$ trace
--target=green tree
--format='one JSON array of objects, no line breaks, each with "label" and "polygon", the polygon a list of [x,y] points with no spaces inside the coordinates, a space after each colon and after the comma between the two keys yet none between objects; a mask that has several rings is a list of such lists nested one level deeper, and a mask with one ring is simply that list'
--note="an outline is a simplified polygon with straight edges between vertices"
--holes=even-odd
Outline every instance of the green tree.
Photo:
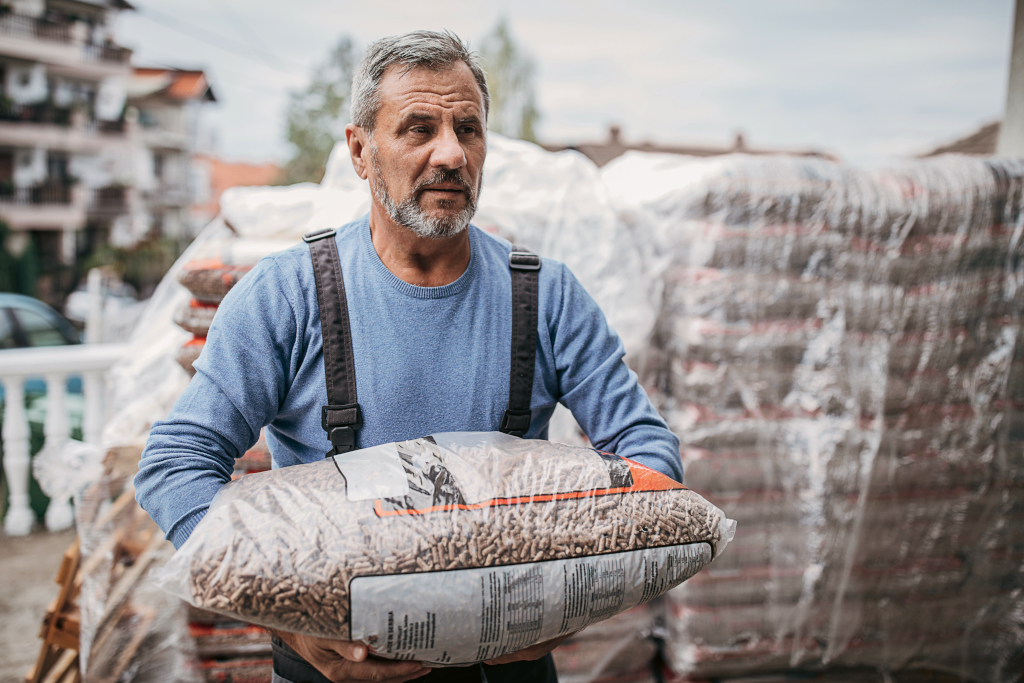
[{"label": "green tree", "polygon": [[481,55],[486,74],[491,98],[489,118],[489,130],[508,136],[536,142],[536,127],[540,116],[536,106],[534,87],[534,64],[530,57],[517,46],[505,18],[500,18],[492,32],[482,40]]},{"label": "green tree", "polygon": [[287,138],[294,148],[294,154],[285,167],[282,183],[288,184],[299,182],[321,182],[330,153],[337,141],[344,140],[344,128],[348,121],[349,95],[352,77],[357,58],[352,40],[347,36],[341,38],[329,54],[328,59],[315,68],[310,84],[303,91],[292,93],[287,113]]}]

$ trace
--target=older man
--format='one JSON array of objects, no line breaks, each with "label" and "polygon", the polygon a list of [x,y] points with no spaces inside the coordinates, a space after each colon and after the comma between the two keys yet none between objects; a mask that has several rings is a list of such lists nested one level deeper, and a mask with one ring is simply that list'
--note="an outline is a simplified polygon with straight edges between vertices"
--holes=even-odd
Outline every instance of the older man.
[{"label": "older man", "polygon": [[[635,459],[676,479],[682,478],[677,442],[623,362],[624,349],[601,312],[564,265],[545,259],[523,260],[510,246],[470,225],[481,186],[489,96],[484,75],[474,56],[455,35],[421,31],[380,40],[368,49],[353,82],[352,121],[345,133],[355,171],[370,184],[373,198],[370,215],[330,232],[309,236],[306,244],[265,258],[226,298],[212,327],[195,376],[166,421],[155,424],[136,479],[137,497],[177,547],[187,538],[230,475],[234,459],[249,449],[264,426],[276,467],[320,460],[326,447],[338,452],[447,431],[504,431],[532,438],[545,438],[550,417],[559,401],[568,407],[596,446]],[[418,663],[376,660],[363,644],[278,633],[275,638],[275,681],[406,681],[428,674]],[[551,641],[471,668],[434,670],[425,681],[555,681]],[[350,383],[345,408],[333,411],[339,384]],[[536,315],[524,331],[523,317],[513,326],[513,306]],[[533,284],[524,288],[515,271],[532,269]],[[341,281],[324,284],[332,271]]]}]

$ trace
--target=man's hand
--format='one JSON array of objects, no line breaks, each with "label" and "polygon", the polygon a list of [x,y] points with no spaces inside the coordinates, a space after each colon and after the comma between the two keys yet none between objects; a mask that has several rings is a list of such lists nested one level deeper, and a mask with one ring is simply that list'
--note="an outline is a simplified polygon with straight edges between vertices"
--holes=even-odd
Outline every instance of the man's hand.
[{"label": "man's hand", "polygon": [[507,654],[497,658],[485,661],[484,664],[493,665],[506,664],[518,661],[533,661],[541,658],[548,654],[566,639],[575,634],[571,633],[535,645],[516,652]]},{"label": "man's hand", "polygon": [[366,645],[351,641],[325,639],[279,631],[272,631],[305,660],[311,664],[325,676],[336,683],[344,683],[350,681],[373,681],[381,683],[403,683],[429,673],[429,669],[416,662],[386,660],[374,658],[368,659],[369,653]]}]

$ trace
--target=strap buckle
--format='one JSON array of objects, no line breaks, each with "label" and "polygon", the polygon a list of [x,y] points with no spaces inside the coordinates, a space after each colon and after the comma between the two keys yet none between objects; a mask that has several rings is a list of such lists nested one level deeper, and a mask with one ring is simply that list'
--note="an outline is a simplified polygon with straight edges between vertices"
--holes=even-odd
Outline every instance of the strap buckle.
[{"label": "strap buckle", "polygon": [[325,228],[307,234],[302,237],[303,241],[307,243],[311,243],[325,238],[334,236],[337,231],[333,228]]},{"label": "strap buckle", "polygon": [[509,255],[508,261],[510,269],[516,270],[533,271],[541,270],[541,258],[536,254],[530,252],[520,251],[512,251]]},{"label": "strap buckle", "polygon": [[356,431],[362,427],[363,423],[361,409],[358,403],[342,405],[328,405],[322,406],[322,427],[326,431],[333,448],[326,456],[346,453],[355,450]]},{"label": "strap buckle", "polygon": [[530,427],[532,415],[532,411],[528,410],[517,410],[507,409],[503,415],[500,425],[499,431],[510,435],[522,438]]}]

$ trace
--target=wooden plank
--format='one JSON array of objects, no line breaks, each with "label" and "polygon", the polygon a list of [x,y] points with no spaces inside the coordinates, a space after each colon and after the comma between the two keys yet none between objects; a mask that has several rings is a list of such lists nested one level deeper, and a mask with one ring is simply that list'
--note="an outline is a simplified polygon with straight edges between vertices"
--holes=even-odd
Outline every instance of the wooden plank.
[{"label": "wooden plank", "polygon": [[78,652],[75,650],[66,650],[60,657],[47,674],[41,683],[58,683],[65,675],[72,666],[77,666],[78,658]]}]

